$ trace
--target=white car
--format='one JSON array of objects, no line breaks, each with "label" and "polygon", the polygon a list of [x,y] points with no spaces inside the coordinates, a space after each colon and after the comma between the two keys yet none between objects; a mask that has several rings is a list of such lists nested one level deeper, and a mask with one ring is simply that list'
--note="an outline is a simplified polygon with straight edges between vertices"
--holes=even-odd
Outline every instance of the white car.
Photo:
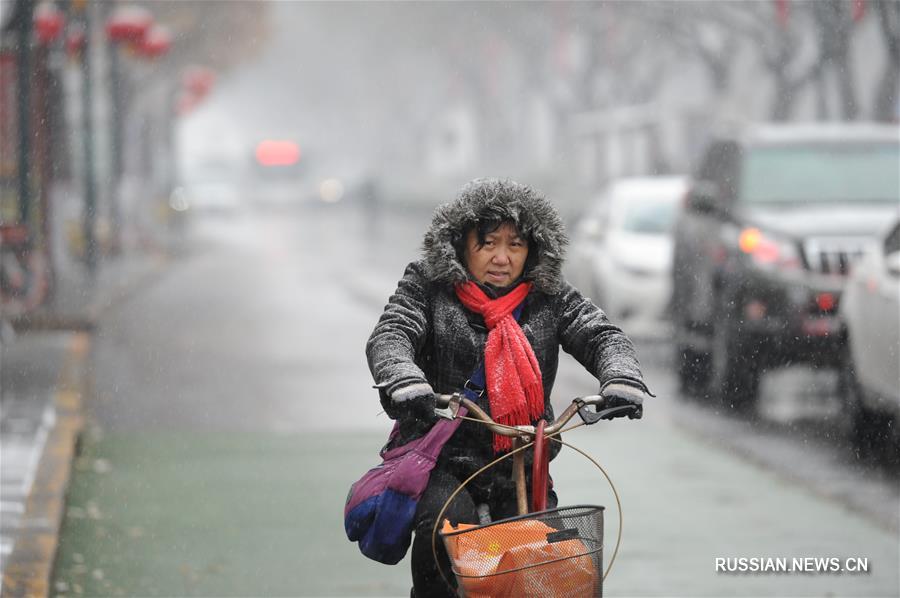
[{"label": "white car", "polygon": [[653,324],[665,319],[671,296],[672,228],[687,190],[687,179],[681,176],[627,178],[615,180],[601,194],[588,214],[576,227],[570,259],[570,278],[585,294],[589,296],[615,321],[633,319]]},{"label": "white car", "polygon": [[900,421],[900,220],[898,220],[874,249],[866,253],[855,266],[846,284],[839,308],[847,327],[850,381],[848,394],[854,427],[854,440],[862,453],[885,448],[899,437],[896,429]]}]

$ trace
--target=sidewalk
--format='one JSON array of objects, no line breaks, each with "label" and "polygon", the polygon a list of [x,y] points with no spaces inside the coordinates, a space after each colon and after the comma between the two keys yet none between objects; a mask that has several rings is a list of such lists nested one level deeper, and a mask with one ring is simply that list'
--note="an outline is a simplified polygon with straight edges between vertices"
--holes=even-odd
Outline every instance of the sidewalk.
[{"label": "sidewalk", "polygon": [[95,327],[100,314],[137,291],[163,269],[165,261],[161,256],[128,252],[102,263],[95,277],[82,273],[68,273],[59,277],[54,297],[49,304],[37,312],[15,322],[16,334],[0,348],[0,449],[3,465],[0,486],[0,571],[3,575],[2,596],[46,595],[55,553],[71,465],[82,423],[81,400],[89,385],[87,362],[90,349],[89,331]]}]

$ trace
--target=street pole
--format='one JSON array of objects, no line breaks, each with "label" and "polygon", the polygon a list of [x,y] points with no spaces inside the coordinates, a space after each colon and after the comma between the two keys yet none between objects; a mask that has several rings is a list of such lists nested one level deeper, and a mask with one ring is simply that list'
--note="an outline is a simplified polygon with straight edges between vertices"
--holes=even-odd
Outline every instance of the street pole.
[{"label": "street pole", "polygon": [[18,136],[18,179],[19,219],[21,224],[30,228],[31,210],[31,124],[31,43],[33,0],[20,0],[18,15],[18,45],[17,62]]},{"label": "street pole", "polygon": [[96,187],[94,167],[93,126],[93,93],[91,43],[93,34],[91,14],[92,4],[86,1],[81,7],[82,19],[85,32],[85,43],[82,55],[82,90],[83,94],[82,105],[84,156],[84,199],[83,232],[85,247],[85,259],[89,272],[95,273],[97,265],[97,253],[95,233],[96,205]]},{"label": "street pole", "polygon": [[[106,45],[109,62],[112,109],[112,123],[111,130],[112,152],[111,195],[110,208],[111,246],[114,252],[119,250],[121,239],[121,182],[123,174],[123,96],[119,46],[117,41],[110,39]],[[110,11],[114,6],[110,4]]]}]

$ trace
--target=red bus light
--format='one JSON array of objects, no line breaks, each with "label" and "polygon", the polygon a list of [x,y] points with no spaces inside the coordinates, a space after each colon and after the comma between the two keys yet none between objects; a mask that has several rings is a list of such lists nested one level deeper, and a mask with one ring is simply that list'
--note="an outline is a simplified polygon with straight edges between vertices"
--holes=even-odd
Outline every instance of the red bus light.
[{"label": "red bus light", "polygon": [[298,145],[292,141],[266,140],[258,143],[255,154],[257,162],[263,166],[288,166],[296,164],[300,158],[300,150]]}]

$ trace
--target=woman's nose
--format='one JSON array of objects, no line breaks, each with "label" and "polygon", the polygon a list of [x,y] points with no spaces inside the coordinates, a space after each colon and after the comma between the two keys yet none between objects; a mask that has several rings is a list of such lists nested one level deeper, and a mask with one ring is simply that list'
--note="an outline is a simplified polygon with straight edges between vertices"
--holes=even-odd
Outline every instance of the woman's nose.
[{"label": "woman's nose", "polygon": [[493,255],[492,261],[499,265],[506,265],[509,261],[509,254],[505,249],[501,248]]}]

